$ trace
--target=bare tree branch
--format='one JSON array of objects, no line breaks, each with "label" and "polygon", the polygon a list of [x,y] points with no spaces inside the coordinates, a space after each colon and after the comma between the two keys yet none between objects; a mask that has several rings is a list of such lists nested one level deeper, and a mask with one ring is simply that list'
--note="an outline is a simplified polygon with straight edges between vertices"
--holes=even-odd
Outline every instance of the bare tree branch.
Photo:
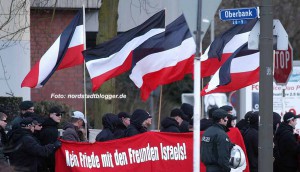
[{"label": "bare tree branch", "polygon": [[1,66],[3,70],[3,74],[4,78],[0,78],[0,80],[5,80],[5,82],[9,90],[9,93],[6,93],[6,94],[11,96],[14,97],[14,94],[10,86],[8,81],[10,78],[10,76],[7,76],[8,72],[7,72],[6,68],[2,59],[2,56],[0,56]]}]

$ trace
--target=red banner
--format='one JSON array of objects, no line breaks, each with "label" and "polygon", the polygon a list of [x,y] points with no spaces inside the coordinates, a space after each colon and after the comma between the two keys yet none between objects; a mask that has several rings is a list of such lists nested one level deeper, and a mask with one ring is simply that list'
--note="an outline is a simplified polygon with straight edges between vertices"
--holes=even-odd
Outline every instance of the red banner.
[{"label": "red banner", "polygon": [[[121,139],[104,142],[88,143],[83,143],[63,141],[61,148],[56,151],[56,171],[62,171],[66,172],[71,171],[98,171],[100,170],[104,172],[119,171],[163,172],[168,171],[176,172],[189,171],[193,171],[193,133],[180,134],[174,133],[147,132],[135,136]],[[239,144],[245,152],[245,147],[240,133],[235,131],[229,131],[229,136],[233,143]],[[201,165],[201,172],[205,171],[202,163]],[[248,166],[245,171],[249,171]]]}]

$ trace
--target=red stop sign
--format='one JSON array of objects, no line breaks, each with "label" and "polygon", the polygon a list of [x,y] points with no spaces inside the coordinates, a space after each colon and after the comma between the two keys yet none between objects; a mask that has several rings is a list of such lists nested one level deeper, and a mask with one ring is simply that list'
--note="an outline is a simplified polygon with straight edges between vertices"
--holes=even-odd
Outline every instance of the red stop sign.
[{"label": "red stop sign", "polygon": [[274,64],[274,78],[277,84],[281,84],[285,85],[287,82],[292,71],[293,63],[293,49],[291,45],[289,43],[288,48],[288,50],[277,50],[275,51]]}]

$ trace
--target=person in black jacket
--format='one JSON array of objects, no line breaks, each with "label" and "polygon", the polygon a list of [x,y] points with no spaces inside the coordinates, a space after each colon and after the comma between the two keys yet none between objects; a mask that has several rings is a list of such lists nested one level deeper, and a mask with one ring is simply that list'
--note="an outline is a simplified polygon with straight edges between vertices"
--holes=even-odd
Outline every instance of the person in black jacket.
[{"label": "person in black jacket", "polygon": [[25,114],[27,112],[32,112],[33,114],[34,110],[34,103],[31,101],[24,101],[19,105],[20,111],[20,115],[17,116],[12,120],[10,124],[12,128],[12,130],[16,129],[20,127],[19,124],[22,120],[22,119],[26,117]]},{"label": "person in black jacket", "polygon": [[243,119],[242,119],[238,122],[237,122],[236,126],[240,131],[242,134],[249,126],[249,124],[246,120],[250,114],[251,116],[253,112],[254,113],[253,111],[248,111],[245,115]]},{"label": "person in black jacket", "polygon": [[201,158],[202,162],[206,165],[206,171],[209,172],[230,172],[231,169],[229,165],[230,153],[231,150],[234,145],[230,142],[229,138],[226,132],[229,131],[227,127],[226,126],[228,118],[227,119],[228,114],[225,110],[221,109],[218,109],[213,112],[212,116],[213,118],[214,124],[206,130],[203,134],[201,141]]},{"label": "person in black jacket", "polygon": [[209,119],[204,118],[200,120],[200,131],[204,131],[205,130],[211,126],[213,125],[212,114],[214,111],[218,109],[218,107],[214,105],[213,106],[209,106],[208,109],[208,115]]},{"label": "person in black jacket", "polygon": [[54,153],[56,149],[60,147],[62,143],[58,140],[57,140],[52,144],[48,144],[44,146],[40,145],[40,144],[37,139],[33,136],[34,128],[33,119],[29,117],[30,118],[25,118],[20,122],[20,126],[21,128],[16,129],[9,140],[8,146],[9,145],[13,151],[9,155],[10,162],[13,167],[14,165],[14,169],[15,171],[30,172],[37,172],[38,170],[38,166],[40,159],[40,157],[47,157]]},{"label": "person in black jacket", "polygon": [[120,123],[120,120],[117,115],[116,115],[112,113],[106,113],[102,118],[103,129],[96,137],[96,141],[101,142],[105,141],[112,140],[116,139],[114,135],[116,129],[118,124]]},{"label": "person in black jacket", "polygon": [[4,145],[8,144],[7,143],[7,139],[8,141],[7,135],[5,131],[5,128],[7,124],[7,115],[5,113],[1,112],[0,113],[0,137],[1,135],[0,140],[1,138],[0,142],[1,140],[0,145],[0,161],[4,161],[7,162],[6,156],[4,155],[3,150]]},{"label": "person in black jacket", "polygon": [[147,132],[148,127],[150,127],[152,122],[152,117],[149,113],[144,110],[140,109],[136,109],[131,116],[131,123],[125,132],[125,137],[129,137],[132,136],[146,132]]},{"label": "person in black jacket", "polygon": [[[53,106],[49,111],[49,117],[45,119],[45,120],[42,126],[44,126],[43,127],[39,134],[39,139],[41,143],[41,145],[46,145],[52,143],[53,143],[59,138],[58,125],[61,121],[62,116],[64,112],[60,107],[56,106]],[[54,172],[55,170],[55,158],[54,154],[53,154],[46,159],[45,160],[46,166],[48,167],[50,172]]]},{"label": "person in black jacket", "polygon": [[181,117],[183,120],[179,126],[180,133],[181,132],[189,132],[193,125],[193,107],[192,105],[187,103],[183,103],[180,108],[183,112],[184,113]]},{"label": "person in black jacket", "polygon": [[291,112],[287,112],[283,117],[283,121],[279,126],[275,134],[274,141],[275,146],[274,147],[274,155],[275,159],[274,164],[274,172],[297,172],[298,167],[298,163],[297,159],[300,154],[300,144],[298,143],[296,138],[294,134],[293,134],[295,127],[297,123],[297,119],[295,119],[300,117],[298,116],[297,116]]},{"label": "person in black jacket", "polygon": [[118,117],[122,122],[124,126],[123,128],[126,129],[127,129],[127,128],[130,124],[130,118],[131,118],[129,114],[126,112],[122,112],[118,113],[117,117],[118,115]]},{"label": "person in black jacket", "polygon": [[281,122],[281,117],[278,113],[274,112],[273,113],[273,135],[274,137],[275,133]]},{"label": "person in black jacket", "polygon": [[259,114],[258,112],[254,112],[250,115],[246,116],[245,120],[247,121],[248,125],[247,129],[246,129],[241,133],[243,137],[246,148],[247,153],[248,157],[250,172],[258,172],[258,132],[259,118]]},{"label": "person in black jacket", "polygon": [[179,126],[182,122],[184,120],[180,117],[184,114],[183,113],[180,109],[176,108],[171,111],[170,117],[166,117],[161,123],[161,127],[162,126],[161,132],[172,132],[179,133],[180,131]]},{"label": "person in black jacket", "polygon": [[114,133],[115,138],[117,139],[125,137],[125,133],[127,129],[130,124],[130,120],[131,116],[126,112],[119,112],[117,116],[118,116],[119,120],[118,124],[117,122],[117,127]]}]

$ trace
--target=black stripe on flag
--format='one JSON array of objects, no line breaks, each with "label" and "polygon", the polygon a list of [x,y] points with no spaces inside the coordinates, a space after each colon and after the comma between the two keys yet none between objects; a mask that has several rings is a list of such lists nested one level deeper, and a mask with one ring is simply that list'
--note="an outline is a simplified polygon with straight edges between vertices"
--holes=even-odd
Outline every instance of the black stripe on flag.
[{"label": "black stripe on flag", "polygon": [[133,52],[132,68],[134,67],[136,63],[142,59],[150,54],[152,54],[160,52],[180,46],[183,41],[184,40],[188,38],[192,37],[187,24],[183,15],[181,15],[181,16],[167,26],[165,32],[163,32],[152,37],[135,49]]},{"label": "black stripe on flag", "polygon": [[226,45],[235,35],[251,31],[257,21],[257,19],[252,19],[254,20],[250,20],[247,24],[243,25],[236,25],[231,28],[225,32],[221,35],[216,38],[215,39],[211,44],[210,47],[208,54],[208,57],[218,57],[219,61],[221,61],[223,50]]},{"label": "black stripe on flag", "polygon": [[143,35],[149,31],[154,28],[164,28],[165,26],[165,12],[166,11],[162,10],[151,17],[143,23],[140,25],[127,31],[120,34],[113,38],[113,39],[98,45],[83,52],[84,57],[86,62],[97,59],[102,58],[106,58],[113,54],[118,52],[130,41],[136,37]]},{"label": "black stripe on flag", "polygon": [[77,26],[82,25],[83,25],[83,11],[84,10],[80,9],[69,25],[67,27],[61,34],[60,37],[59,51],[57,61],[54,68],[52,70],[49,74],[41,83],[41,85],[45,85],[46,83],[50,78],[59,66],[63,59],[69,47],[69,45],[73,37],[74,32]]}]

